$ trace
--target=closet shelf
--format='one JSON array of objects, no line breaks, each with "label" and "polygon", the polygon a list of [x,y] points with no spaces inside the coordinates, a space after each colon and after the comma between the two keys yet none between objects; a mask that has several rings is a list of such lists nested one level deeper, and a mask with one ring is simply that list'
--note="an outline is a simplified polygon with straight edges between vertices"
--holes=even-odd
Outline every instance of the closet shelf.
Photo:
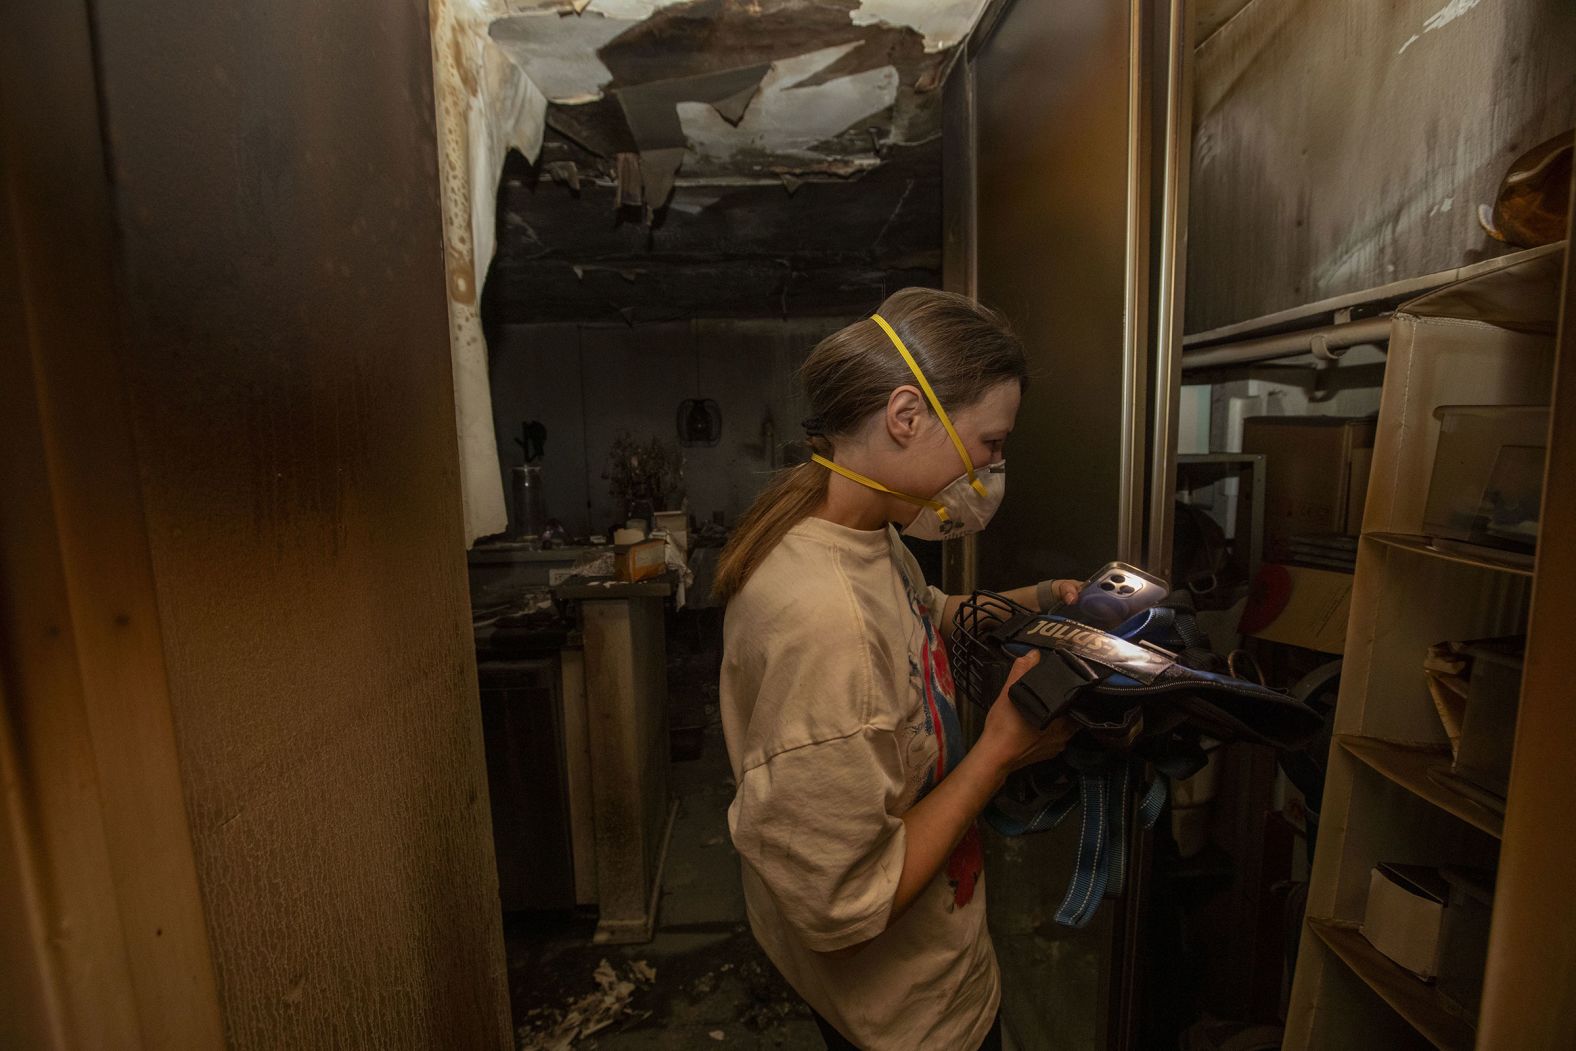
[{"label": "closet shelf", "polygon": [[1390,547],[1434,558],[1530,578],[1534,574],[1531,559],[1518,560],[1513,556],[1498,557],[1492,549],[1473,547],[1468,545],[1440,547],[1428,536],[1383,532],[1372,532],[1363,534],[1367,538]]},{"label": "closet shelf", "polygon": [[1477,801],[1453,786],[1449,778],[1441,780],[1432,771],[1450,771],[1451,759],[1448,749],[1407,746],[1372,738],[1343,734],[1336,737],[1343,749],[1391,781],[1424,800],[1496,838],[1501,838],[1503,833],[1503,814]]},{"label": "closet shelf", "polygon": [[1447,1007],[1435,989],[1394,963],[1373,947],[1358,929],[1311,917],[1307,921],[1309,928],[1351,972],[1371,989],[1424,1037],[1443,1051],[1471,1051],[1475,1044],[1474,1028]]}]

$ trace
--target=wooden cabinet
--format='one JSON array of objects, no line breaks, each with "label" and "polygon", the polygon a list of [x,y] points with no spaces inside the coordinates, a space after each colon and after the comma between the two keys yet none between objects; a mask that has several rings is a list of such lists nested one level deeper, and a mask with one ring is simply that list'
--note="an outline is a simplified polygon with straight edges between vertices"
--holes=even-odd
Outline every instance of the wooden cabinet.
[{"label": "wooden cabinet", "polygon": [[[1375,950],[1360,932],[1372,868],[1381,861],[1490,869],[1527,845],[1518,839],[1539,834],[1439,775],[1451,766],[1448,742],[1421,669],[1430,644],[1533,631],[1535,640],[1569,629],[1528,615],[1551,551],[1563,559],[1572,535],[1569,500],[1547,502],[1542,519],[1540,561],[1535,569],[1491,555],[1437,549],[1424,535],[1423,516],[1439,427],[1433,411],[1444,404],[1547,404],[1553,383],[1556,315],[1564,257],[1547,253],[1522,264],[1429,294],[1400,308],[1394,320],[1345,648],[1345,665],[1322,807],[1320,838],[1311,880],[1285,1043],[1287,1049],[1433,1046],[1442,1048],[1558,1046],[1547,1041],[1533,1044],[1479,1041],[1469,1015]],[[1564,780],[1565,769],[1548,767],[1548,754],[1518,738],[1508,809],[1514,815],[1527,780]],[[1518,875],[1501,871],[1494,924],[1503,923],[1505,900],[1519,900],[1527,888]],[[1495,969],[1515,966],[1513,946],[1490,958],[1484,1015],[1499,983]],[[1550,459],[1568,464],[1572,437],[1569,426],[1555,428]],[[1568,890],[1549,919],[1568,928],[1572,910]],[[1541,712],[1568,737],[1575,713],[1568,706],[1555,717]],[[1522,714],[1552,699],[1527,693]],[[1544,974],[1541,982],[1569,986],[1570,974]]]},{"label": "wooden cabinet", "polygon": [[667,844],[677,804],[670,795],[664,600],[673,590],[667,578],[631,584],[606,582],[583,583],[573,578],[555,590],[559,598],[576,602],[583,636],[584,738],[589,756],[596,892],[599,916],[595,942],[626,943],[649,941],[654,928]]},{"label": "wooden cabinet", "polygon": [[575,905],[574,861],[571,840],[562,704],[560,699],[558,658],[552,655],[522,659],[485,661],[477,665],[500,900],[504,910],[569,908]]}]

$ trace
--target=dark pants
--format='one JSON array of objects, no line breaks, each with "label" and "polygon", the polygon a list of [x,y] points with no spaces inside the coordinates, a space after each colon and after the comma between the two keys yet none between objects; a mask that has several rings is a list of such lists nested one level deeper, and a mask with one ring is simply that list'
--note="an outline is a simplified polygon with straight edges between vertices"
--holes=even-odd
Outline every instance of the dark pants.
[{"label": "dark pants", "polygon": [[[843,1036],[824,1018],[812,1010],[815,1021],[821,1032],[828,1051],[860,1051],[857,1047]],[[1000,1014],[998,1013],[991,1028],[980,1045],[978,1051],[1001,1051],[1002,1043]]]}]

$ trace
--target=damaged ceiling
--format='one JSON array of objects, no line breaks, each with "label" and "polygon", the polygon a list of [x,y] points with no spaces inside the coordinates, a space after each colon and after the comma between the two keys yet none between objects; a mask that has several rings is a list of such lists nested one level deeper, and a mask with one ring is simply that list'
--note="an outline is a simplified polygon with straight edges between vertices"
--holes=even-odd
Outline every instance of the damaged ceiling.
[{"label": "damaged ceiling", "polygon": [[514,0],[487,26],[490,39],[547,99],[544,141],[534,161],[511,154],[499,189],[497,249],[485,288],[484,313],[493,324],[547,321],[649,321],[696,316],[830,314],[871,309],[890,288],[940,282],[940,86],[955,50],[977,19],[986,0]]}]

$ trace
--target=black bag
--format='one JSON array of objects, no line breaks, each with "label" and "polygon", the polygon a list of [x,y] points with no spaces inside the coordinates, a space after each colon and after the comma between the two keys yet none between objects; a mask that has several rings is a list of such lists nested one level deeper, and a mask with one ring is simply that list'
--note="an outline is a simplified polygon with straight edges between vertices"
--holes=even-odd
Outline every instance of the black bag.
[{"label": "black bag", "polygon": [[1296,749],[1321,731],[1321,714],[1287,694],[1225,673],[1197,625],[1189,596],[1182,591],[1107,633],[1057,614],[1036,613],[992,592],[976,592],[960,605],[951,639],[951,661],[959,696],[987,708],[1001,692],[1014,659],[1035,648],[1045,651],[1040,662],[1009,689],[1008,697],[1025,719],[1040,729],[1064,714],[1079,727],[1061,756],[1010,775],[1006,786],[984,813],[993,828],[1009,836],[1052,829],[1081,805],[1082,829],[1076,872],[1056,920],[1080,928],[1092,918],[1103,896],[1121,893],[1125,883],[1127,820],[1135,778],[1150,766],[1155,772],[1138,805],[1138,820],[1151,826],[1164,807],[1167,780],[1188,778],[1205,765],[1205,742],[1249,741]]}]

